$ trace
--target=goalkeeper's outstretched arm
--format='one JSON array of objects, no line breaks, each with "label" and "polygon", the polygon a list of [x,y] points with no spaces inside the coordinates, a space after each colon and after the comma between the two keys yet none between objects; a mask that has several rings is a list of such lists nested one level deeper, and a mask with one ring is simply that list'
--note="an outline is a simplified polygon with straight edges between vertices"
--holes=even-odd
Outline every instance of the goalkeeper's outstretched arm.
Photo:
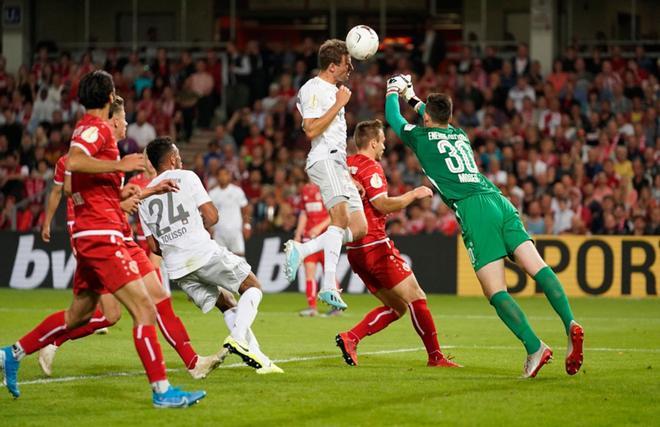
[{"label": "goalkeeper's outstretched arm", "polygon": [[386,96],[385,111],[385,118],[399,138],[401,138],[401,134],[404,126],[408,123],[405,118],[401,115],[399,103],[399,95],[396,93],[390,93]]}]

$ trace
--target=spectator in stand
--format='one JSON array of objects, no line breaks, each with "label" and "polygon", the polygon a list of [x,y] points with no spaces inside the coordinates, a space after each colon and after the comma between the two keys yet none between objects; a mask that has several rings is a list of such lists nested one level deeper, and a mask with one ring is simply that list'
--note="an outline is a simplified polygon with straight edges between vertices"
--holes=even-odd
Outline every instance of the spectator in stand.
[{"label": "spectator in stand", "polygon": [[201,59],[196,61],[196,72],[190,76],[190,88],[198,96],[197,107],[197,125],[202,128],[209,128],[212,117],[216,106],[215,103],[213,93],[215,87],[215,83],[212,76],[207,70],[207,65],[205,61]]},{"label": "spectator in stand", "polygon": [[141,152],[147,145],[147,144],[157,137],[155,129],[147,120],[147,112],[138,109],[136,122],[129,125],[127,129],[127,137],[135,140]]}]

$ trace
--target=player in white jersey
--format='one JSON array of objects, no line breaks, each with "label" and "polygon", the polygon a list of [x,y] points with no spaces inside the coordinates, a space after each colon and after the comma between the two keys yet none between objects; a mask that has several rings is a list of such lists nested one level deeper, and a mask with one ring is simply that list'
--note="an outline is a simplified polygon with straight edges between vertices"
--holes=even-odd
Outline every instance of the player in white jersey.
[{"label": "player in white jersey", "polygon": [[306,169],[311,181],[320,188],[323,202],[331,218],[330,226],[323,234],[304,243],[289,240],[285,245],[285,270],[289,280],[293,281],[302,260],[323,249],[325,261],[324,277],[318,299],[338,309],[347,309],[346,305],[335,286],[337,265],[342,244],[360,239],[366,234],[367,224],[359,193],[349,173],[346,161],[346,151],[347,129],[344,107],[350,99],[351,91],[344,85],[353,69],[350,56],[344,41],[333,39],[325,42],[319,49],[319,74],[301,87],[298,94],[297,107],[302,116],[304,133],[312,142],[312,147],[308,155]]},{"label": "player in white jersey", "polygon": [[146,238],[152,251],[162,256],[171,281],[180,287],[205,314],[217,306],[220,310],[226,305],[221,288],[241,295],[235,310],[227,311],[235,318],[230,324],[230,334],[222,344],[231,352],[240,356],[246,364],[257,369],[258,373],[283,372],[262,353],[250,328],[256,317],[262,294],[260,285],[247,262],[213,241],[208,230],[218,221],[218,213],[201,181],[194,172],[181,169],[182,164],[178,149],[169,138],[158,138],[148,144],[146,151],[148,158],[159,174],[147,185],[147,189],[166,179],[174,180],[179,185],[179,191],[168,195],[153,195],[143,200],[139,211]]},{"label": "player in white jersey", "polygon": [[217,173],[218,186],[209,191],[209,196],[218,210],[220,219],[219,223],[214,228],[214,240],[231,251],[233,253],[241,257],[245,257],[245,238],[249,237],[251,230],[251,225],[249,221],[249,208],[247,199],[242,189],[238,186],[231,183],[231,173],[225,167],[221,167]]}]

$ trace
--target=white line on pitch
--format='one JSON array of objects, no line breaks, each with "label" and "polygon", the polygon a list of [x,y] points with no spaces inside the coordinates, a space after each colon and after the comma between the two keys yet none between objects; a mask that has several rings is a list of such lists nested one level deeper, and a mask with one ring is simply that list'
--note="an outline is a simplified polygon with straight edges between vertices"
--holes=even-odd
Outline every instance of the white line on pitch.
[{"label": "white line on pitch", "polygon": [[[87,375],[40,379],[24,381],[19,383],[21,385],[44,384],[64,382],[69,382],[81,380],[99,379],[117,377],[128,377],[144,375],[144,371],[134,371],[132,372],[118,372],[95,375]],[[647,349],[639,348],[591,348],[587,347],[586,352],[624,352],[647,353],[660,353],[660,348],[651,348]],[[340,355],[335,354],[331,355],[303,356],[285,359],[273,360],[276,363],[283,364],[288,363],[330,359],[339,359]],[[476,346],[454,345],[443,345],[442,349],[466,349],[489,350],[520,350],[519,346]],[[422,351],[424,347],[418,347],[414,348],[408,348],[388,350],[383,350],[367,352],[361,352],[360,355],[378,355]],[[246,367],[242,362],[220,366],[219,369],[227,369],[231,368]],[[169,369],[168,372],[175,372],[180,371],[180,369]],[[566,347],[555,347],[555,349],[564,350]]]}]

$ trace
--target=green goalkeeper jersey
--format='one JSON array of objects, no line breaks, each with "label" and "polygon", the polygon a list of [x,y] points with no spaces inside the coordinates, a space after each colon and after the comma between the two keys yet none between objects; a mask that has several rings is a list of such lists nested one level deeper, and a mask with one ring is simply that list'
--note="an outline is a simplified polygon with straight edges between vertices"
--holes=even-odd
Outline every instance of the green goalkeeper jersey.
[{"label": "green goalkeeper jersey", "polygon": [[[499,189],[480,173],[475,162],[469,139],[463,130],[450,126],[446,128],[428,128],[407,123],[399,113],[399,101],[397,95],[388,95],[386,103],[386,118],[396,133],[403,141],[416,155],[426,175],[432,182],[447,205],[455,210],[455,202],[477,194],[500,193]],[[424,111],[422,106],[420,116]]]}]

